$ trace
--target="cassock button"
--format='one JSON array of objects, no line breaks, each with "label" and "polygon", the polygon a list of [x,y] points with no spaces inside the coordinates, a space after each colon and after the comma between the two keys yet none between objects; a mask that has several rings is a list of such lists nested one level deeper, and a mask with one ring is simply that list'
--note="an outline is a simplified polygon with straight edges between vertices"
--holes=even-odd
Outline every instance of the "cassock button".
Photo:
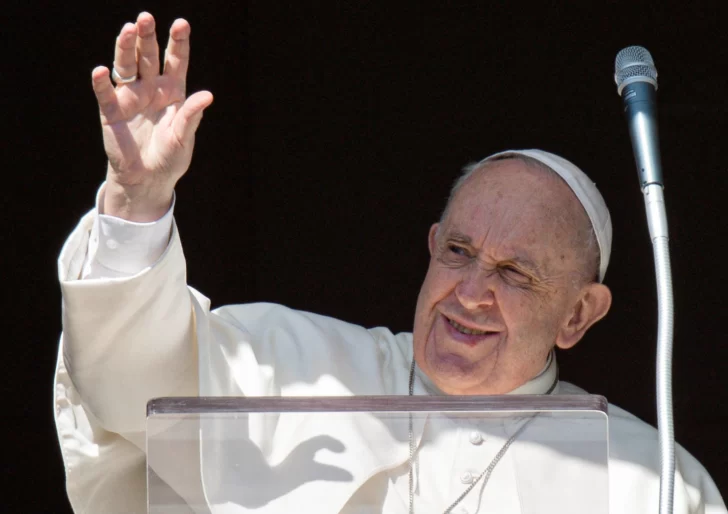
[{"label": "cassock button", "polygon": [[462,473],[460,479],[462,483],[468,485],[472,483],[473,481],[473,475],[469,472],[465,471],[467,472]]},{"label": "cassock button", "polygon": [[483,438],[481,434],[476,431],[472,431],[469,438],[471,444],[475,445],[479,445],[483,442]]}]

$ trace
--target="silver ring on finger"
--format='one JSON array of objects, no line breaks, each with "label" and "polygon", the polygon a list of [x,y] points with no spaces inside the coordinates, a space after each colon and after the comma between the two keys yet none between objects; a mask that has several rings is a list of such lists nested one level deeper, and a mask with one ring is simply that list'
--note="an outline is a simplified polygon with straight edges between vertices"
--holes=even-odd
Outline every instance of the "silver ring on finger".
[{"label": "silver ring on finger", "polygon": [[116,84],[127,84],[133,82],[137,80],[137,75],[135,75],[128,77],[123,77],[119,74],[115,68],[112,68],[112,78]]}]

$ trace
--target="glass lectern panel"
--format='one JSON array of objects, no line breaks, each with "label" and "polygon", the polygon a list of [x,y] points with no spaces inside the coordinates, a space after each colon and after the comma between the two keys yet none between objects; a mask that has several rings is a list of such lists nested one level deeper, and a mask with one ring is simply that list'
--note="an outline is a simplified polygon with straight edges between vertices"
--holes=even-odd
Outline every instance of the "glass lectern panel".
[{"label": "glass lectern panel", "polygon": [[386,396],[368,397],[264,398],[165,398],[152,400],[148,406],[147,436],[148,506],[150,514],[287,514],[291,513],[342,514],[458,513],[495,512],[503,514],[608,514],[608,429],[606,400],[599,396],[507,396],[478,397]]}]

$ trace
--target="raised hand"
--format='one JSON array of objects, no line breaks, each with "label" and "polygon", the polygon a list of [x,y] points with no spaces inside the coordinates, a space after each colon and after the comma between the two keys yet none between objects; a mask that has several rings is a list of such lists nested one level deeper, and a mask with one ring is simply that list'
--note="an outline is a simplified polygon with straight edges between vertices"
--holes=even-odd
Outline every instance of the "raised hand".
[{"label": "raised hand", "polygon": [[103,207],[104,213],[140,223],[159,219],[169,208],[175,184],[187,170],[191,161],[196,129],[199,125],[204,109],[212,103],[212,94],[207,91],[200,91],[186,98],[186,79],[190,49],[190,24],[179,18],[172,24],[164,61],[164,71],[160,74],[159,52],[154,19],[151,14],[142,12],[135,23],[127,23],[121,30],[116,42],[114,65],[116,87],[112,85],[109,68],[101,66],[92,71],[92,84],[99,106],[104,144],[109,161]]}]

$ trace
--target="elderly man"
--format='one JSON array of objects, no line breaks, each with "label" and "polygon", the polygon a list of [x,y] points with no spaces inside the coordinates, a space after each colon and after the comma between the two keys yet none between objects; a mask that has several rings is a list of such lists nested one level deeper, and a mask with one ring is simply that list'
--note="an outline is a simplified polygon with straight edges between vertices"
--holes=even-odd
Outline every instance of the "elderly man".
[{"label": "elderly man", "polygon": [[[229,306],[210,312],[208,299],[186,285],[184,260],[179,235],[172,217],[175,184],[189,167],[196,129],[213,95],[203,91],[186,98],[185,83],[189,52],[189,25],[182,19],[173,23],[161,76],[153,17],[142,12],[135,23],[126,24],[117,38],[113,75],[101,66],[92,73],[109,163],[106,181],[98,193],[96,208],[84,217],[65,245],[58,263],[64,306],[55,395],[58,432],[67,471],[68,494],[76,513],[145,512],[145,404],[151,397],[209,395],[302,395],[461,394],[465,395],[583,393],[579,388],[559,381],[553,347],[570,348],[610,309],[611,293],[601,282],[608,265],[612,225],[601,195],[579,168],[559,157],[539,150],[503,152],[468,168],[454,187],[442,218],[429,232],[430,265],[417,301],[413,333],[393,334],[385,328],[366,329],[322,316],[268,304]],[[658,495],[656,431],[615,406],[610,408],[610,512],[619,513],[657,512]],[[337,511],[346,512],[353,498],[375,485],[381,489],[383,512],[441,512],[453,504],[475,511],[520,512],[517,500],[497,467],[479,502],[439,481],[434,471],[421,471],[417,497],[404,502],[408,474],[390,470],[331,491]],[[726,513],[722,498],[701,464],[678,446],[675,513]],[[424,448],[419,455],[433,465],[441,458]],[[442,444],[458,445],[456,437]]]}]

